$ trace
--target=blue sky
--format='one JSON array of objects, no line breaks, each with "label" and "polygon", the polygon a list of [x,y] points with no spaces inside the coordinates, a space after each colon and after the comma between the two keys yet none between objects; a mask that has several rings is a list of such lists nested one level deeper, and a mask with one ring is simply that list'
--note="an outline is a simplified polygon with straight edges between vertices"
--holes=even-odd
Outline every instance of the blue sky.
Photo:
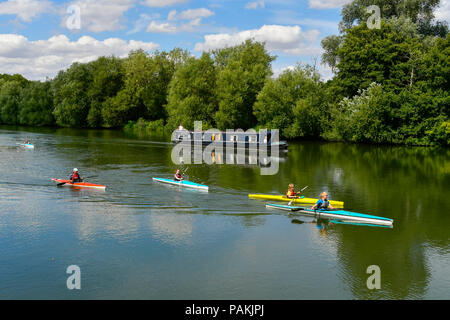
[{"label": "blue sky", "polygon": [[[350,0],[243,0],[75,0],[71,1],[53,0],[8,0],[0,2],[0,73],[20,73],[32,79],[41,79],[54,76],[58,70],[65,68],[75,61],[88,62],[101,55],[114,55],[123,57],[132,49],[142,48],[150,52],[155,49],[168,50],[178,46],[188,50],[195,55],[199,55],[203,51],[237,44],[249,38],[267,42],[267,49],[279,58],[272,64],[275,73],[298,63],[312,63],[316,59],[320,62],[321,49],[320,42],[327,35],[336,34],[342,5]],[[331,73],[325,66],[319,66],[324,78],[329,78]],[[77,23],[77,10],[79,10],[79,29]],[[73,9],[68,13],[68,8]]]}]

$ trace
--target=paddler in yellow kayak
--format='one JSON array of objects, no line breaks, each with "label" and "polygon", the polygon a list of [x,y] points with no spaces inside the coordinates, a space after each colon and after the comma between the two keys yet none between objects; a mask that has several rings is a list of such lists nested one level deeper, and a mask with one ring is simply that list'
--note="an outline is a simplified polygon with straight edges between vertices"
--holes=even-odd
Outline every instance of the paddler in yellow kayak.
[{"label": "paddler in yellow kayak", "polygon": [[81,177],[77,168],[74,168],[72,174],[70,176],[69,181],[70,179],[72,184],[78,182],[83,182],[84,179]]},{"label": "paddler in yellow kayak", "polygon": [[326,192],[322,192],[320,195],[320,200],[319,198],[315,205],[310,208],[313,210],[334,210],[335,208],[331,206],[331,205],[328,200],[328,193]]},{"label": "paddler in yellow kayak", "polygon": [[289,184],[288,187],[288,189],[286,193],[286,197],[291,199],[295,199],[298,198],[298,194],[302,193],[300,192],[302,191],[296,192],[295,193],[295,188],[294,184]]}]

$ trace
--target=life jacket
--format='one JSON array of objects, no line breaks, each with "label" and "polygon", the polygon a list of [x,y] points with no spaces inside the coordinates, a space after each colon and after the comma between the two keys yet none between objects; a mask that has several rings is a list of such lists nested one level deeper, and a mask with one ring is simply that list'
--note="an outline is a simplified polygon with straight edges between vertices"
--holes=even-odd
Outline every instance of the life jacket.
[{"label": "life jacket", "polygon": [[79,174],[77,173],[79,172],[74,172],[76,173],[72,173],[71,178],[71,180],[79,180],[80,178]]},{"label": "life jacket", "polygon": [[178,173],[177,175],[176,172],[174,176],[175,180],[181,180],[182,179],[182,175]]},{"label": "life jacket", "polygon": [[289,197],[289,196],[292,197],[296,195],[295,190],[289,191],[291,190],[288,190],[286,195]]},{"label": "life jacket", "polygon": [[325,200],[319,199],[317,203],[317,209],[327,210],[325,209],[327,209],[329,205],[329,201],[327,200]]}]

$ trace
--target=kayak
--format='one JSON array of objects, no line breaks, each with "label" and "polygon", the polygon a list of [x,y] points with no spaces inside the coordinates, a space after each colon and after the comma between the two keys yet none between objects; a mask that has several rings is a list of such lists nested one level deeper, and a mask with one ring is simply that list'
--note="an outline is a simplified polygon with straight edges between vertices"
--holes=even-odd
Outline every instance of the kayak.
[{"label": "kayak", "polygon": [[71,180],[59,179],[52,178],[52,181],[58,184],[59,183],[66,183],[61,186],[81,187],[85,188],[104,189],[107,187],[104,185],[95,184],[91,183],[83,182],[79,182],[71,183]]},{"label": "kayak", "polygon": [[[285,196],[279,195],[257,194],[249,194],[248,197],[252,199],[274,200],[277,201],[285,201],[289,202],[293,200]],[[316,203],[318,199],[310,198],[299,198],[294,200],[292,203],[312,204],[311,205],[317,204]],[[344,202],[340,201],[333,200],[329,200],[329,203],[334,207],[339,208],[343,208],[344,206]]]},{"label": "kayak", "polygon": [[185,180],[177,181],[172,179],[160,178],[155,178],[154,176],[153,180],[158,182],[170,184],[175,185],[203,190],[204,190],[208,191],[209,187],[208,186],[189,181]]},{"label": "kayak", "polygon": [[342,210],[314,210],[307,208],[278,204],[267,204],[266,207],[269,208],[301,213],[307,215],[311,215],[316,216],[320,218],[333,219],[348,221],[373,224],[390,225],[394,224],[392,219],[377,216],[359,213]]},{"label": "kayak", "polygon": [[34,149],[34,145],[32,144],[27,143],[27,144],[24,143],[20,143],[19,145],[26,148]]},{"label": "kayak", "polygon": [[391,223],[391,225],[381,225],[370,223],[365,223],[348,221],[336,220],[329,220],[329,223],[336,224],[346,225],[359,226],[377,227],[386,228],[391,228],[393,227]]}]

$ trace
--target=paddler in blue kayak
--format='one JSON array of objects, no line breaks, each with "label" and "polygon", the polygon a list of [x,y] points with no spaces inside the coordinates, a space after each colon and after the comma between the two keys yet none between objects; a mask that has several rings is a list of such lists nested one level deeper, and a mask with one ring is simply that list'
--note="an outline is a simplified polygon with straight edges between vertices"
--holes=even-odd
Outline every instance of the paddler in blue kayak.
[{"label": "paddler in blue kayak", "polygon": [[74,168],[72,174],[70,176],[69,181],[70,179],[72,184],[78,182],[83,182],[83,178],[81,177],[77,168]]},{"label": "paddler in blue kayak", "polygon": [[331,205],[328,200],[328,193],[326,192],[322,192],[320,195],[320,200],[319,198],[315,205],[310,208],[313,210],[334,210],[334,209]]},{"label": "paddler in blue kayak", "polygon": [[179,181],[183,180],[184,179],[182,175],[181,174],[179,169],[177,169],[174,175],[174,180]]}]

